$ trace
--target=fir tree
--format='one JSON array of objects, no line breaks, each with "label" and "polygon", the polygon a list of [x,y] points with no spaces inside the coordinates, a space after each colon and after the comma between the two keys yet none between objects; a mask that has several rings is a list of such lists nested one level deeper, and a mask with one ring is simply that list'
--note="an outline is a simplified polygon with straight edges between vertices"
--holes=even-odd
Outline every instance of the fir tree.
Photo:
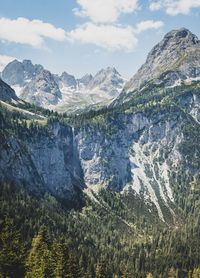
[{"label": "fir tree", "polygon": [[20,237],[19,233],[14,225],[13,220],[9,218],[6,218],[2,225],[0,233],[0,277],[19,277],[23,275],[24,269],[23,257],[24,253],[24,249],[23,245],[20,241]]},{"label": "fir tree", "polygon": [[29,278],[48,278],[53,277],[52,263],[51,252],[49,249],[49,240],[45,226],[42,226],[38,234],[38,235],[33,238],[32,245],[29,256],[28,255],[27,268],[27,272],[26,277]]}]

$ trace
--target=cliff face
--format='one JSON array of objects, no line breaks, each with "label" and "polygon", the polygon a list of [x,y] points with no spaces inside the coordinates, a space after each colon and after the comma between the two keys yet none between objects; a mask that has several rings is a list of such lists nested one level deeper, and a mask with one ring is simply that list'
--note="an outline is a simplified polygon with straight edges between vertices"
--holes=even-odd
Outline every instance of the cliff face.
[{"label": "cliff face", "polygon": [[[188,180],[188,185],[199,169],[199,162],[195,162],[194,156],[198,156],[198,150],[199,138],[195,138],[196,142],[193,141],[194,134],[188,134],[187,128],[190,126],[199,130],[199,125],[198,121],[200,114],[199,105],[197,100],[200,96],[191,94],[187,96],[187,103],[184,96],[176,99],[179,106],[171,108],[174,113],[169,113],[171,107],[164,107],[160,110],[152,109],[146,112],[141,112],[126,114],[120,114],[114,118],[109,118],[106,124],[107,132],[102,128],[91,126],[77,132],[76,137],[80,159],[84,174],[84,179],[89,191],[93,190],[97,190],[102,187],[108,187],[115,191],[124,192],[131,188],[139,195],[146,205],[156,208],[158,214],[161,219],[166,221],[169,216],[173,217],[175,204],[174,196],[175,184],[179,183],[180,173],[186,171]],[[183,113],[182,107],[187,108],[189,113]],[[191,145],[193,150],[188,149]]]},{"label": "cliff face", "polygon": [[[80,165],[76,158],[76,148],[73,144],[73,138],[72,129],[65,125],[59,123],[55,123],[48,126],[45,132],[34,130],[26,129],[26,134],[18,137],[7,132],[1,132],[0,161],[1,180],[6,181],[13,181],[15,184],[28,186],[29,190],[38,193],[43,193],[47,191],[62,198],[71,199],[74,193],[74,186],[85,187],[81,176]],[[80,178],[76,179],[76,174]]]}]

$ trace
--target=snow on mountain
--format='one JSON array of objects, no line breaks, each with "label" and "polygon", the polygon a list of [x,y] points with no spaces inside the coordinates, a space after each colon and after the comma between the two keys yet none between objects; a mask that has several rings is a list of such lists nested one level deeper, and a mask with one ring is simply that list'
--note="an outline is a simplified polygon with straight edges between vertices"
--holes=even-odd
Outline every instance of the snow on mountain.
[{"label": "snow on mountain", "polygon": [[90,105],[95,105],[99,103],[108,103],[113,99],[118,96],[122,89],[125,82],[125,79],[112,67],[100,70],[94,77],[90,74],[86,74],[82,78],[77,79],[72,75],[64,71],[60,76],[52,73],[46,70],[40,65],[33,65],[30,60],[25,60],[21,62],[14,60],[7,65],[2,72],[2,79],[11,86],[15,90],[18,97],[33,104],[47,108],[64,112],[65,111],[74,111],[78,109],[82,109]]}]

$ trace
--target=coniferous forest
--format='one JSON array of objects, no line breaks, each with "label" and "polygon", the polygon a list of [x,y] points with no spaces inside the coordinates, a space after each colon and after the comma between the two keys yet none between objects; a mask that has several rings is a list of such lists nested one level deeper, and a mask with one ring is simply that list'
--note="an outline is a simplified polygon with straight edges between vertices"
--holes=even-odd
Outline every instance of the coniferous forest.
[{"label": "coniferous forest", "polygon": [[190,216],[176,227],[162,227],[156,223],[152,223],[144,217],[136,219],[130,212],[128,197],[121,198],[119,194],[103,190],[98,197],[103,206],[98,205],[85,197],[85,207],[79,210],[68,210],[53,197],[47,194],[41,198],[28,194],[23,190],[18,190],[13,184],[1,184],[0,237],[0,277],[103,277],[199,277],[200,273],[200,248],[199,239],[200,235],[199,224],[199,205],[192,200],[195,210],[195,215],[191,206]]}]

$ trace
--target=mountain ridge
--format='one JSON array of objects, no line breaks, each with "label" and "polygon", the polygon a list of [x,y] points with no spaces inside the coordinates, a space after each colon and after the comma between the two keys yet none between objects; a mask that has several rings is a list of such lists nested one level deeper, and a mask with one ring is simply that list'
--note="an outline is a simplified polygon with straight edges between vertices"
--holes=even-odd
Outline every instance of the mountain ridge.
[{"label": "mountain ridge", "polygon": [[[102,103],[109,102],[119,94],[124,84],[125,80],[112,66],[101,70],[93,77],[90,73],[80,78],[76,78],[72,75],[64,71],[60,76],[44,69],[42,65],[33,65],[30,60],[25,60],[21,62],[14,60],[5,67],[1,74],[3,80],[13,87],[19,97],[20,97],[24,100],[36,105],[63,112],[70,108],[72,112],[91,105],[98,105]],[[47,71],[49,77],[46,79]],[[38,83],[42,83],[41,87]]]},{"label": "mountain ridge", "polygon": [[123,91],[126,92],[139,88],[142,84],[151,79],[159,77],[163,73],[169,71],[175,71],[179,72],[179,76],[181,79],[185,79],[188,77],[200,77],[200,63],[198,58],[200,54],[200,42],[197,36],[193,34],[187,28],[182,28],[177,30],[173,30],[169,32],[164,36],[163,40],[155,46],[153,48],[149,53],[145,62],[140,68],[136,74],[125,84]]}]

